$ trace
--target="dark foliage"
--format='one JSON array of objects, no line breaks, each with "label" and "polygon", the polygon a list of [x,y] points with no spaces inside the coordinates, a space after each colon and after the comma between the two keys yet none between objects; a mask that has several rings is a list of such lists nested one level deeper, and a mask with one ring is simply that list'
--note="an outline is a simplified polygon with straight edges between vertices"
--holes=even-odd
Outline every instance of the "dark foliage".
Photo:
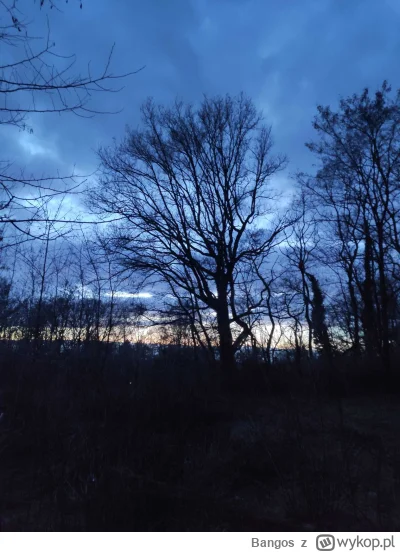
[{"label": "dark foliage", "polygon": [[[92,344],[91,351],[76,347],[60,355],[49,350],[38,358],[33,347],[21,343],[2,342],[0,362],[1,411],[0,430],[0,516],[3,530],[210,531],[233,530],[395,530],[399,524],[397,497],[400,487],[398,434],[400,421],[397,392],[398,382],[392,381],[389,388],[376,386],[382,379],[376,366],[355,366],[351,359],[337,361],[334,377],[321,360],[305,367],[301,376],[288,362],[270,367],[249,361],[238,368],[229,390],[221,390],[204,362],[197,360],[189,349],[163,348],[163,355],[155,354],[146,346]],[[105,347],[110,348],[104,363]]]}]

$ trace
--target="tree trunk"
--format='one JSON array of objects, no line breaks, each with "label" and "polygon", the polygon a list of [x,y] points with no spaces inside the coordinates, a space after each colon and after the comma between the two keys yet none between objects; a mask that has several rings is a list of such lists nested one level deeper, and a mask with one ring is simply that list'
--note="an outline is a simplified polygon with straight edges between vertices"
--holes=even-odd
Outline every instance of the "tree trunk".
[{"label": "tree trunk", "polygon": [[390,372],[391,366],[390,343],[390,334],[389,323],[388,306],[389,302],[385,266],[383,228],[378,228],[378,261],[379,283],[379,287],[381,303],[381,320],[382,330],[381,334],[382,342],[382,359],[383,365],[387,372]]},{"label": "tree trunk", "polygon": [[350,271],[348,271],[348,288],[350,297],[351,307],[352,313],[354,318],[353,339],[353,349],[356,355],[358,355],[360,351],[360,319],[359,308],[352,279],[352,275]]},{"label": "tree trunk", "polygon": [[372,242],[368,225],[365,221],[364,227],[365,235],[364,270],[365,278],[362,288],[363,310],[362,319],[363,331],[364,335],[365,349],[367,356],[371,357],[375,356],[377,349],[377,322],[375,314],[375,309],[373,300],[374,294],[374,281],[371,267],[372,257]]},{"label": "tree trunk", "polygon": [[230,324],[228,304],[226,297],[219,295],[219,305],[217,311],[217,322],[219,338],[219,348],[221,365],[224,376],[228,378],[231,376],[235,366],[235,359],[232,335]]},{"label": "tree trunk", "polygon": [[305,309],[305,316],[308,327],[308,353],[309,359],[313,359],[313,326],[310,311],[311,301],[309,289],[306,279],[306,275],[304,263],[301,259],[299,264],[299,268],[301,273],[303,293],[303,298]]}]

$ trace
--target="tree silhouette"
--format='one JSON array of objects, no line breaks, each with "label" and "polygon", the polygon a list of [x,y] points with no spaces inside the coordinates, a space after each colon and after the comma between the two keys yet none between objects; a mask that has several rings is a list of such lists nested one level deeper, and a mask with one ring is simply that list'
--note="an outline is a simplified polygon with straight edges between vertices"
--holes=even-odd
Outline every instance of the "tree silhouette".
[{"label": "tree silhouette", "polygon": [[220,360],[227,374],[235,364],[235,353],[251,334],[250,316],[263,307],[268,288],[258,277],[272,250],[283,237],[283,229],[289,224],[288,220],[275,216],[277,209],[276,196],[269,187],[269,179],[285,166],[285,157],[271,155],[272,140],[270,128],[264,125],[252,102],[243,95],[233,98],[229,96],[205,98],[198,110],[177,101],[172,108],[157,107],[149,100],[143,107],[143,130],[129,131],[123,144],[100,150],[103,172],[100,186],[91,193],[90,202],[98,213],[118,215],[121,219],[109,241],[109,247],[113,248],[125,268],[143,272],[146,276],[160,279],[171,291],[194,298],[200,306],[215,312],[219,339]]},{"label": "tree silhouette", "polygon": [[[57,52],[48,27],[46,38],[39,39],[31,34],[32,22],[26,19],[15,0],[0,0],[0,14],[2,22],[0,29],[0,44],[2,51],[2,61],[0,65],[0,125],[16,127],[28,133],[34,133],[29,117],[35,114],[67,113],[86,118],[105,112],[93,109],[90,103],[94,94],[118,92],[121,88],[115,85],[133,72],[117,75],[112,73],[111,68],[114,47],[113,45],[101,71],[97,73],[92,73],[89,65],[85,74],[75,74],[76,55],[66,56]],[[59,198],[68,192],[75,191],[82,179],[76,174],[41,176],[26,176],[23,170],[16,171],[12,161],[0,159],[0,223],[12,226],[29,238],[33,236],[28,227],[36,221],[43,221],[45,208],[52,199]],[[47,3],[50,7],[57,6],[53,0],[39,2],[41,7]]]},{"label": "tree silhouette", "polygon": [[[315,209],[322,224],[329,227],[326,233],[330,236],[330,258],[328,262],[333,266],[340,266],[344,276],[342,282],[347,291],[351,313],[354,348],[358,351],[362,335],[364,348],[369,355],[378,354],[389,371],[391,363],[391,336],[399,318],[398,302],[400,255],[399,239],[400,185],[400,93],[391,98],[389,85],[385,82],[373,97],[367,89],[360,95],[341,100],[338,111],[334,112],[328,107],[319,107],[314,126],[318,134],[318,141],[307,145],[319,158],[321,165],[315,177],[302,179],[305,190],[313,200]],[[398,308],[393,308],[395,301]]]}]

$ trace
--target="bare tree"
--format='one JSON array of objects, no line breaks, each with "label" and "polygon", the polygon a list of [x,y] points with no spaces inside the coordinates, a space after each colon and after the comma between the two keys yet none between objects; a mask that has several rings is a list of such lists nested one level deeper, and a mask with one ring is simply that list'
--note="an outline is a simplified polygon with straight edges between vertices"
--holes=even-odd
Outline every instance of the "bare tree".
[{"label": "bare tree", "polygon": [[[16,0],[0,0],[0,44],[2,51],[2,61],[0,65],[0,125],[15,126],[26,132],[33,133],[30,118],[33,114],[69,113],[81,117],[92,117],[97,113],[106,113],[93,109],[90,102],[94,94],[118,92],[120,88],[114,85],[132,73],[115,75],[111,72],[111,65],[114,47],[112,47],[101,71],[93,74],[89,65],[85,74],[75,73],[76,56],[67,56],[57,53],[48,27],[46,38],[39,38],[31,34],[32,23],[22,13]],[[69,174],[64,176],[54,175],[46,177],[31,175],[27,176],[22,169],[15,168],[9,160],[0,159],[0,222],[13,227],[28,239],[35,235],[35,229],[31,226],[36,222],[45,221],[45,211],[51,201],[77,189],[82,182],[82,175]],[[54,0],[40,0],[40,6],[58,7]]]},{"label": "bare tree", "polygon": [[269,184],[270,178],[285,166],[285,157],[271,155],[272,140],[270,128],[264,125],[252,102],[242,94],[236,98],[226,97],[205,98],[198,109],[177,101],[172,108],[156,107],[150,99],[142,108],[143,130],[129,130],[125,141],[120,145],[100,151],[103,173],[100,184],[90,195],[90,201],[96,212],[121,217],[108,243],[127,269],[141,271],[149,278],[159,279],[172,291],[195,298],[201,306],[215,313],[218,327],[220,359],[227,374],[235,364],[235,352],[251,334],[247,318],[263,304],[267,290],[257,276],[254,267],[266,262],[268,255],[283,237],[283,230],[288,224],[287,219],[276,216],[278,204]]},{"label": "bare tree", "polygon": [[399,256],[400,250],[398,246],[400,202],[400,92],[391,98],[391,90],[386,81],[372,98],[368,90],[341,101],[337,113],[327,107],[319,107],[314,126],[318,134],[318,141],[307,145],[319,158],[322,165],[314,178],[303,179],[303,185],[314,200],[319,217],[332,236],[332,250],[331,263],[343,269],[347,280],[347,292],[353,320],[354,346],[359,348],[361,328],[365,348],[368,354],[380,354],[385,368],[390,369],[393,326],[399,324],[395,317],[396,287],[393,283],[399,279]]},{"label": "bare tree", "polygon": [[[313,355],[313,348],[312,295],[308,273],[315,261],[313,254],[318,246],[318,239],[316,226],[316,222],[311,211],[308,207],[305,193],[300,193],[300,195],[294,199],[292,206],[294,222],[287,236],[286,246],[283,253],[287,261],[287,266],[289,273],[285,278],[285,286],[289,296],[285,302],[287,313],[293,312],[294,328],[296,332],[300,331],[302,334],[302,325],[299,316],[305,319],[308,333],[308,355],[311,359]],[[295,316],[296,309],[293,310],[293,293],[299,297],[302,306]],[[301,340],[295,335],[296,350]]]}]

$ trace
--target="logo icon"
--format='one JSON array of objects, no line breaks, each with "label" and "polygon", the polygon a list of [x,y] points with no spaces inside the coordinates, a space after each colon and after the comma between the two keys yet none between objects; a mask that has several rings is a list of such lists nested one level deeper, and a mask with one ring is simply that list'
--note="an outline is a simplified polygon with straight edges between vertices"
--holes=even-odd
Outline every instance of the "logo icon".
[{"label": "logo icon", "polygon": [[335,547],[335,538],[333,535],[329,534],[321,534],[316,537],[316,547],[319,551],[326,552],[333,551]]}]

